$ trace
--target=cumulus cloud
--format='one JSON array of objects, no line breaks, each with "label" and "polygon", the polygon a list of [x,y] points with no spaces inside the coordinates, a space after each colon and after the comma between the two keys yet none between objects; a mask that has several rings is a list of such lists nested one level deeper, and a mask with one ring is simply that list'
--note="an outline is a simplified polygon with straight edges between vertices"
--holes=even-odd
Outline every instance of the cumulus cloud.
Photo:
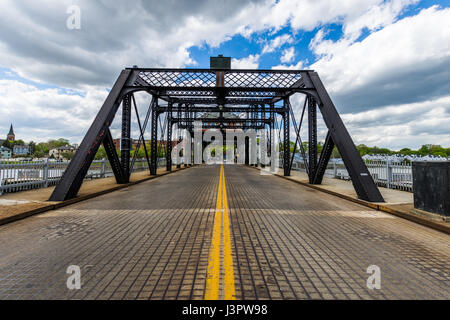
[{"label": "cumulus cloud", "polygon": [[428,101],[388,106],[372,110],[354,113],[343,114],[342,117],[347,127],[356,143],[363,143],[371,145],[384,146],[400,149],[406,146],[410,147],[417,148],[426,143],[434,144],[439,143],[445,145],[450,145],[450,100],[450,95]]},{"label": "cumulus cloud", "polygon": [[241,59],[237,59],[233,58],[231,61],[231,67],[235,69],[257,69],[259,65],[259,60],[260,56],[258,55],[252,55],[252,54],[247,57]]},{"label": "cumulus cloud", "polygon": [[318,32],[310,45],[314,53],[321,57],[309,67],[318,71],[331,95],[342,112],[356,112],[396,103],[400,104],[418,101],[426,101],[447,94],[450,90],[450,42],[443,39],[450,39],[450,9],[440,9],[435,6],[428,9],[423,10],[417,15],[405,18],[369,35],[362,42],[352,42],[345,38],[335,42],[323,38],[323,32]]},{"label": "cumulus cloud", "polygon": [[[103,87],[92,87],[83,95],[73,92],[53,88],[45,89],[39,89],[32,85],[14,80],[0,80],[0,94],[2,98],[0,110],[0,139],[8,132],[10,123],[13,123],[17,139],[28,141],[46,141],[51,138],[66,138],[73,142],[80,142],[109,92]],[[139,112],[142,119],[150,100],[149,94],[137,93],[136,98]],[[117,118],[111,128],[114,136],[120,135],[120,113],[119,109]],[[132,133],[134,137],[138,136],[137,123],[133,112],[133,122]]]},{"label": "cumulus cloud", "polygon": [[[394,14],[413,1],[395,0],[384,2],[380,0],[319,1],[305,0],[251,0],[245,1],[233,0],[224,2],[219,0],[179,1],[174,2],[131,0],[125,3],[120,1],[96,1],[80,0],[76,3],[81,9],[81,30],[69,30],[66,26],[67,15],[66,10],[74,1],[45,0],[37,2],[32,0],[17,1],[4,0],[0,16],[0,66],[10,68],[27,78],[56,85],[81,88],[87,85],[111,85],[116,75],[124,66],[181,67],[195,62],[188,52],[190,47],[206,43],[214,47],[238,34],[249,37],[253,33],[265,30],[275,31],[288,24],[295,30],[311,30],[320,25],[331,22],[340,22],[352,32],[365,27],[364,23],[358,21],[358,17],[365,14],[378,17],[375,8],[381,5],[386,7],[383,17],[390,9]],[[263,48],[263,53],[270,52],[281,45],[292,41],[289,34],[278,36]],[[372,18],[369,26],[381,25]]]},{"label": "cumulus cloud", "polygon": [[[261,51],[232,61],[233,68],[258,68],[265,53],[281,52],[280,63],[272,69],[299,69],[310,68],[318,71],[356,141],[361,142],[387,141],[387,137],[402,131],[424,140],[442,137],[440,141],[448,141],[442,119],[448,119],[449,110],[440,99],[448,96],[450,89],[450,10],[434,6],[410,17],[398,19],[402,12],[418,0],[350,0],[346,1],[306,0],[242,0],[155,1],[132,0],[125,2],[77,0],[82,16],[80,30],[70,30],[66,28],[67,8],[74,3],[69,0],[18,1],[4,0],[0,16],[0,66],[10,69],[25,78],[38,82],[76,90],[80,95],[57,89],[42,89],[12,80],[2,80],[0,87],[0,130],[7,130],[11,121],[22,126],[26,139],[41,140],[63,136],[80,140],[102,103],[110,87],[123,67],[135,65],[153,67],[181,67],[197,64],[189,50],[194,46],[201,47],[206,44],[214,48],[236,35],[247,37],[268,37],[262,43]],[[310,49],[317,59],[311,64],[293,49],[298,32],[321,29],[310,44]],[[331,22],[342,26],[342,38],[334,41],[327,39],[327,27]],[[420,105],[432,106],[429,111],[419,115]],[[370,34],[360,42],[362,31]],[[404,140],[400,142],[414,143],[413,138]],[[378,117],[385,118],[383,123],[378,124]],[[360,118],[374,120],[365,123]],[[380,132],[390,133],[381,138]],[[430,132],[431,126],[438,131]],[[442,102],[441,106],[432,104]]]},{"label": "cumulus cloud", "polygon": [[273,39],[270,41],[263,47],[262,54],[272,52],[276,50],[279,50],[282,45],[292,43],[294,39],[288,34],[284,34],[279,36],[278,36]]},{"label": "cumulus cloud", "polygon": [[297,62],[297,63],[289,65],[283,64],[277,65],[272,67],[273,70],[281,70],[285,69],[290,70],[300,70],[304,69],[305,65],[305,61],[301,60]]},{"label": "cumulus cloud", "polygon": [[280,59],[281,62],[284,63],[289,63],[293,61],[295,56],[295,49],[294,47],[290,47],[290,48],[283,50],[283,53]]}]

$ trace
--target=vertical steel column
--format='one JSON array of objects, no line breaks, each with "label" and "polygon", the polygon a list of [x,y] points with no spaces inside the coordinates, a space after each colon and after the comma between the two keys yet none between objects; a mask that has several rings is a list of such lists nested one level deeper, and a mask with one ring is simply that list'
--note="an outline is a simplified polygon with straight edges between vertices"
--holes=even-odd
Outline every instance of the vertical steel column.
[{"label": "vertical steel column", "polygon": [[308,150],[309,162],[309,181],[311,184],[314,182],[314,178],[316,173],[317,165],[317,112],[316,103],[313,97],[309,95],[308,100],[308,142],[309,142],[308,146],[309,152]]},{"label": "vertical steel column", "polygon": [[249,147],[250,149],[249,141],[249,137],[247,136],[245,136],[245,165],[249,165],[250,163],[250,156]]},{"label": "vertical steel column", "polygon": [[[266,130],[265,132],[266,126],[266,121],[265,123],[266,117],[266,108],[265,104],[261,104],[262,111],[261,116],[261,120],[262,118],[261,124],[264,125],[264,129],[262,133],[264,135],[266,135],[264,138],[265,143],[266,141],[266,146],[265,147],[267,151],[267,142],[266,138],[267,138]],[[259,157],[261,168],[265,168],[265,163],[263,163],[262,158],[264,156],[261,151],[261,140],[263,139],[260,139],[259,146]]]},{"label": "vertical steel column", "polygon": [[171,171],[172,167],[172,156],[171,158],[172,150],[172,125],[173,127],[172,118],[172,102],[169,102],[168,105],[167,126],[167,135],[166,156],[166,169],[167,171]]},{"label": "vertical steel column", "polygon": [[122,124],[121,147],[121,164],[123,175],[123,179],[124,179],[122,183],[128,183],[130,175],[130,153],[132,144],[131,141],[131,95],[129,94],[124,97],[122,104]]},{"label": "vertical steel column", "polygon": [[283,117],[283,141],[284,139],[283,146],[283,162],[284,176],[289,176],[290,174],[290,170],[289,166],[290,162],[290,140],[289,111],[290,110],[286,108],[290,105],[287,97],[285,100],[284,98],[284,106],[285,110],[282,115]]},{"label": "vertical steel column", "polygon": [[[178,124],[182,124],[181,120],[182,116],[181,108],[182,104],[178,104],[179,107],[177,112]],[[181,141],[180,133],[180,129],[178,125],[177,130],[177,145],[179,145]],[[178,162],[176,166],[176,168],[180,168],[181,166],[180,162]]]},{"label": "vertical steel column", "polygon": [[[272,141],[275,137],[274,133],[275,117],[274,105],[272,102],[270,105],[270,117],[271,121],[269,125],[269,137],[268,141],[269,141],[268,151],[268,155],[272,160],[272,152],[274,152],[274,150],[272,150],[272,147],[273,141]],[[272,161],[270,161],[270,165],[272,168]]]},{"label": "vertical steel column", "polygon": [[157,169],[157,137],[158,121],[159,113],[157,109],[158,109],[158,99],[159,98],[155,97],[155,103],[152,109],[151,122],[152,120],[151,135],[151,166],[150,171],[151,175],[156,175]]}]

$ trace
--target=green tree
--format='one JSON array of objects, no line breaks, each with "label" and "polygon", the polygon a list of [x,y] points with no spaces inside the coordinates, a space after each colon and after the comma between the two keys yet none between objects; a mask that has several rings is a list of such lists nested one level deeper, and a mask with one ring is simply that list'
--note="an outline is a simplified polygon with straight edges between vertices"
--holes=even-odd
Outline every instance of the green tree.
[{"label": "green tree", "polygon": [[64,159],[69,160],[71,160],[73,158],[74,154],[74,152],[66,151],[64,152],[62,152],[61,155]]},{"label": "green tree", "polygon": [[106,159],[107,157],[105,148],[102,146],[100,146],[94,158],[96,159],[94,160],[100,160],[104,158]]}]

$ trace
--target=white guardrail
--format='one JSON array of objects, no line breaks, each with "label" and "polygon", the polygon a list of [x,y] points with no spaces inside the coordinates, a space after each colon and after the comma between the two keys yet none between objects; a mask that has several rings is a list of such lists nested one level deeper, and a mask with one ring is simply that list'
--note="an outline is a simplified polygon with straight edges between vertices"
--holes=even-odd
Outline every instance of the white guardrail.
[{"label": "white guardrail", "polygon": [[[412,174],[412,166],[411,162],[396,162],[389,160],[364,160],[365,163],[372,177],[377,185],[383,187],[411,192],[413,191]],[[325,172],[326,177],[348,180],[350,180],[350,177],[342,161],[330,161]],[[303,161],[294,160],[292,170],[294,170],[306,172]]]},{"label": "white guardrail", "polygon": [[[51,186],[56,184],[62,176],[68,165],[69,161],[54,161],[48,159],[35,161],[24,161],[4,160],[0,159],[0,194]],[[94,160],[91,165],[85,178],[86,179],[102,178],[114,175],[108,160],[102,160]],[[133,170],[133,172],[147,170],[148,166],[146,159],[136,159]],[[158,159],[158,166],[165,166],[165,159]]]},{"label": "white guardrail", "polygon": [[[70,161],[52,161],[47,159],[38,161],[4,161],[0,160],[0,194],[45,187],[54,185],[58,182]],[[412,192],[412,170],[411,163],[376,160],[364,160],[374,180],[378,186],[407,191]],[[111,167],[108,161],[104,159],[102,160],[94,160],[85,178],[86,179],[104,178],[113,175]],[[342,162],[331,160],[328,165],[325,174],[326,177],[348,180],[350,180],[347,170]],[[137,159],[132,172],[147,170],[148,166],[146,159]],[[295,160],[291,169],[306,172],[303,161]],[[158,167],[165,166],[165,159],[161,158],[158,161]]]}]

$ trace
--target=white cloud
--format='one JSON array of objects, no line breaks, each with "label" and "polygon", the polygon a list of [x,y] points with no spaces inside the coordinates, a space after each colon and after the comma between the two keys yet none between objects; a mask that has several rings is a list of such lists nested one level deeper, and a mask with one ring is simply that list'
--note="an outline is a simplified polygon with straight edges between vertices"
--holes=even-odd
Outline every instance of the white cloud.
[{"label": "white cloud", "polygon": [[[66,27],[66,8],[73,3],[68,0],[18,1],[4,0],[0,16],[0,67],[9,68],[28,79],[82,91],[86,96],[69,95],[54,89],[39,90],[32,86],[10,81],[0,83],[0,129],[7,129],[12,121],[26,140],[33,140],[63,137],[79,141],[101,105],[106,94],[105,88],[111,86],[122,68],[134,65],[150,67],[182,67],[195,62],[189,52],[189,47],[207,44],[215,48],[238,33],[248,38],[256,34],[271,37],[288,25],[292,30],[265,42],[261,54],[278,50],[284,46],[292,47],[297,30],[311,30],[324,25],[323,31],[318,32],[310,47],[319,59],[309,67],[318,71],[338,108],[342,113],[357,141],[374,142],[394,137],[394,133],[409,132],[418,139],[399,137],[398,142],[414,143],[436,139],[433,143],[443,143],[448,140],[442,119],[447,120],[448,108],[436,106],[422,119],[418,116],[414,119],[416,126],[409,125],[409,116],[416,115],[415,110],[404,107],[419,101],[425,105],[449,95],[450,86],[450,9],[430,8],[415,16],[398,20],[400,13],[409,5],[418,0],[354,0],[340,1],[312,0],[231,0],[226,2],[218,0],[178,1],[174,2],[130,0],[125,2],[78,0],[82,15],[81,30],[70,31]],[[271,68],[302,69],[309,65],[307,60],[294,61],[294,48],[284,49],[279,65]],[[255,54],[241,59],[232,59],[233,68],[258,68],[262,56]],[[324,39],[328,23],[342,24],[343,38],[335,42]],[[384,117],[390,121],[378,124],[377,120],[363,124],[358,118]],[[391,104],[391,117],[386,112],[379,116],[375,111]],[[361,42],[355,41],[365,28],[372,32]],[[431,128],[439,128],[445,134],[431,133]],[[411,110],[394,117],[396,110]],[[380,132],[388,133],[385,138],[380,137]],[[376,113],[361,114],[369,110]]]},{"label": "white cloud", "polygon": [[304,69],[305,63],[305,62],[301,60],[296,63],[291,65],[287,65],[283,64],[277,65],[272,67],[273,70],[281,70],[285,69],[292,70],[300,70]]},{"label": "white cloud", "polygon": [[284,50],[280,59],[281,62],[284,63],[289,63],[293,61],[295,56],[295,49],[294,47],[290,47],[290,48]]},{"label": "white cloud", "polygon": [[395,103],[405,103],[433,98],[450,93],[450,40],[450,9],[440,9],[436,6],[422,11],[415,16],[407,17],[380,30],[371,34],[361,42],[352,42],[347,39],[342,39],[338,41],[324,40],[322,31],[318,33],[311,43],[310,47],[320,58],[309,67],[318,71],[327,88],[343,112],[357,111]]},{"label": "white cloud", "polygon": [[[32,85],[25,84],[15,80],[0,80],[0,96],[2,97],[0,111],[0,139],[5,138],[11,122],[14,126],[16,138],[26,141],[43,141],[62,137],[79,143],[102,105],[108,93],[103,87],[90,87],[87,91],[80,94],[69,93],[56,89],[39,89]],[[148,103],[149,95],[137,94],[136,99],[142,119]],[[120,134],[118,123],[114,122],[111,128],[114,138]],[[135,138],[138,134],[136,122],[134,119],[132,133]]]},{"label": "white cloud", "polygon": [[254,55],[250,54],[248,57],[240,59],[235,59],[234,57],[231,61],[231,67],[235,69],[257,69],[259,65],[259,60],[260,56],[258,55]]},{"label": "white cloud", "polygon": [[391,149],[398,150],[405,147],[416,149],[425,144],[440,144],[444,146],[450,146],[450,100],[450,95],[437,99],[423,102],[390,106],[378,109],[358,113],[346,114],[341,115],[355,143],[359,144],[363,143],[372,146],[387,147]]},{"label": "white cloud", "polygon": [[[200,46],[205,43],[215,47],[237,34],[248,37],[257,32],[270,30],[274,31],[288,25],[295,29],[311,30],[318,26],[331,22],[340,22],[352,32],[365,26],[363,22],[367,20],[371,27],[385,24],[378,22],[380,16],[393,16],[412,1],[400,0],[383,1],[379,0],[349,0],[344,2],[319,0],[254,0],[250,1],[232,0],[225,2],[218,0],[178,1],[174,2],[129,0],[126,5],[120,1],[97,2],[82,0],[76,1],[81,10],[81,30],[70,30],[66,29],[66,9],[73,1],[44,0],[39,2],[28,0],[18,1],[4,0],[0,16],[0,66],[11,68],[26,78],[61,86],[82,88],[86,85],[111,85],[121,68],[134,65],[153,67],[180,67],[195,63],[187,50],[193,46]],[[284,34],[270,41],[262,52],[271,52],[286,43],[292,43],[290,34]],[[359,21],[358,17],[365,14],[376,17]],[[379,12],[375,9],[379,6],[386,8]]]},{"label": "white cloud", "polygon": [[288,44],[292,43],[294,39],[293,39],[291,35],[287,34],[283,34],[283,35],[278,36],[270,41],[263,47],[262,54],[269,53],[280,49],[281,46],[288,43]]}]

